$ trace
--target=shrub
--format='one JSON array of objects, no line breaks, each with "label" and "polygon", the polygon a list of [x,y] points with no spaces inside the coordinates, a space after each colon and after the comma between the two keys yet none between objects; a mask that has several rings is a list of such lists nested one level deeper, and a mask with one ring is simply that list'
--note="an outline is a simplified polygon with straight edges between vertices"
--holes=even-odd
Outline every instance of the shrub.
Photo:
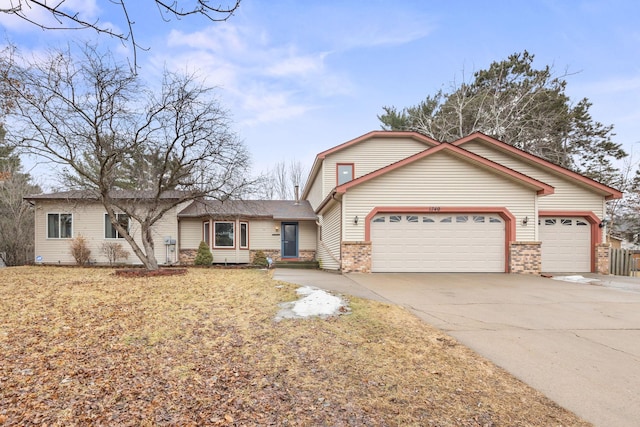
[{"label": "shrub", "polygon": [[207,243],[201,240],[198,250],[194,263],[197,265],[211,265],[213,261],[213,256]]},{"label": "shrub", "polygon": [[71,246],[71,253],[73,257],[78,265],[87,265],[90,260],[91,250],[89,249],[87,241],[82,235],[78,235],[77,237],[72,239],[70,244]]},{"label": "shrub", "polygon": [[101,251],[107,258],[109,262],[109,265],[113,265],[120,259],[128,259],[129,252],[125,250],[121,243],[114,242],[104,242],[101,246]]},{"label": "shrub", "polygon": [[253,264],[259,266],[266,267],[268,266],[268,262],[266,256],[263,251],[259,250],[254,254]]}]

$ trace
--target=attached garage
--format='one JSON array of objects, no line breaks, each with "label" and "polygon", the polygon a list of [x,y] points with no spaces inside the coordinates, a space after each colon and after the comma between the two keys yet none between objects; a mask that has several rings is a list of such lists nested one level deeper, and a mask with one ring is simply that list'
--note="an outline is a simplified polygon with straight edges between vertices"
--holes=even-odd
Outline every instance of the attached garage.
[{"label": "attached garage", "polygon": [[505,220],[496,214],[478,213],[430,213],[400,213],[388,213],[375,215],[371,220],[371,248],[372,272],[505,272]]},{"label": "attached garage", "polygon": [[547,272],[591,272],[591,225],[584,217],[540,217],[539,222],[539,238],[542,243],[541,250],[542,271]]}]

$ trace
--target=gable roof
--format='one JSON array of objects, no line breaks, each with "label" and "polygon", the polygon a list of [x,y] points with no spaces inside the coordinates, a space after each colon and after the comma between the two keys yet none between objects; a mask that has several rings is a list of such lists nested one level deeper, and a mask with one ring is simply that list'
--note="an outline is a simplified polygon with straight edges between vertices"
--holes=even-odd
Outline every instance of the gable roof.
[{"label": "gable roof", "polygon": [[308,194],[312,182],[318,174],[321,165],[326,156],[364,142],[376,138],[408,138],[422,143],[429,147],[441,144],[439,142],[429,137],[419,133],[411,131],[387,131],[382,130],[378,131],[372,131],[353,139],[319,153],[316,157],[308,177],[306,185],[302,194],[302,198],[305,198]]},{"label": "gable roof", "polygon": [[350,188],[374,178],[439,152],[448,152],[458,157],[485,168],[506,176],[522,183],[526,186],[535,189],[539,195],[546,195],[555,193],[553,187],[541,181],[535,179],[502,165],[466,150],[447,143],[443,143],[435,147],[426,150],[392,164],[346,183],[340,186],[336,187],[336,192],[340,194],[345,192]]},{"label": "gable roof", "polygon": [[270,218],[276,220],[316,220],[316,216],[309,202],[305,200],[301,200],[297,202],[290,200],[228,200],[224,201],[214,200],[196,200],[177,214],[179,218],[218,217],[222,218],[227,217]]},{"label": "gable roof", "polygon": [[478,155],[451,144],[447,143],[442,143],[438,145],[377,170],[336,187],[321,203],[317,209],[318,212],[330,201],[335,194],[344,194],[351,188],[420,160],[428,157],[440,152],[444,152],[455,156],[476,165],[520,183],[534,190],[540,195],[554,194],[554,188],[550,185]]},{"label": "gable roof", "polygon": [[452,145],[459,147],[471,141],[479,140],[495,147],[504,152],[507,152],[513,155],[558,174],[591,188],[605,195],[606,200],[617,199],[622,198],[623,193],[613,188],[553,163],[542,158],[524,151],[506,143],[479,132],[476,132],[472,134],[452,142]]}]

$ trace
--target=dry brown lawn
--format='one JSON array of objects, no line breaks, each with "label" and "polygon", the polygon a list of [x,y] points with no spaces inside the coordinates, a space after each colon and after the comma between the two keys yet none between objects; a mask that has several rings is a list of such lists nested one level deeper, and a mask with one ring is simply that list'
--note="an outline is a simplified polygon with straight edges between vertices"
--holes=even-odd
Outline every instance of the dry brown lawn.
[{"label": "dry brown lawn", "polygon": [[192,269],[182,276],[143,278],[116,277],[110,269],[28,267],[0,269],[0,425],[144,425],[447,426],[571,426],[587,424],[446,335],[430,327],[400,307],[354,298],[349,301],[353,312],[335,318],[273,321],[281,302],[296,300],[295,286],[273,281],[268,271]]}]

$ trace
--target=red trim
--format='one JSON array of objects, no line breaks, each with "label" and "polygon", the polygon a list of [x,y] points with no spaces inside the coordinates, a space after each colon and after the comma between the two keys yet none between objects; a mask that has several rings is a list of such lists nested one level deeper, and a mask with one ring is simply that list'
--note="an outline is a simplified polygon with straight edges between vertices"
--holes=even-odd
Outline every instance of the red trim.
[{"label": "red trim", "polygon": [[[242,251],[242,249],[247,250],[250,248],[249,233],[249,222],[247,221],[239,221],[239,228],[240,232],[239,237],[239,247]],[[242,246],[242,225],[246,223],[246,241],[247,245],[246,246]]]},{"label": "red trim", "polygon": [[372,138],[410,138],[428,145],[432,146],[441,144],[438,141],[416,132],[396,131],[372,131],[344,143],[324,151],[318,154],[316,158],[323,159],[328,155]]},{"label": "red trim", "polygon": [[591,272],[596,272],[596,262],[595,249],[598,244],[602,242],[602,234],[599,227],[601,220],[596,214],[591,211],[580,211],[561,210],[557,211],[538,211],[538,217],[578,217],[585,218],[590,223],[591,241]]},{"label": "red trim", "polygon": [[460,146],[468,142],[478,139],[496,146],[503,150],[524,158],[532,162],[553,170],[553,171],[569,177],[582,183],[595,188],[602,192],[607,193],[606,200],[617,199],[622,198],[623,193],[611,187],[605,185],[579,174],[557,165],[544,159],[526,152],[508,144],[479,132],[477,132],[450,143],[455,146]]},{"label": "red trim", "polygon": [[473,153],[450,144],[442,144],[423,151],[392,164],[360,177],[335,188],[337,193],[344,193],[350,188],[404,166],[439,152],[442,151],[448,151],[452,154],[488,168],[493,171],[507,175],[514,179],[522,182],[537,189],[538,195],[546,195],[554,193],[554,188],[546,183],[542,182],[499,164]]},{"label": "red trim", "polygon": [[355,164],[353,163],[336,163],[336,186],[339,186],[339,167],[342,166],[351,166],[351,180],[347,182],[352,181],[355,177]]},{"label": "red trim", "polygon": [[[211,220],[205,220],[207,221],[202,221],[202,234],[203,242],[204,240],[211,249],[212,238],[211,240],[211,231],[212,227]],[[205,224],[208,224],[208,236],[206,235],[205,234]]]},{"label": "red trim", "polygon": [[382,213],[429,213],[433,214],[438,213],[491,213],[499,215],[505,222],[505,273],[509,273],[509,246],[510,242],[515,241],[516,231],[516,219],[506,207],[446,207],[438,206],[436,211],[435,207],[414,207],[392,206],[385,206],[383,207],[374,207],[365,218],[365,241],[370,242],[371,225],[371,221],[375,215]]}]

